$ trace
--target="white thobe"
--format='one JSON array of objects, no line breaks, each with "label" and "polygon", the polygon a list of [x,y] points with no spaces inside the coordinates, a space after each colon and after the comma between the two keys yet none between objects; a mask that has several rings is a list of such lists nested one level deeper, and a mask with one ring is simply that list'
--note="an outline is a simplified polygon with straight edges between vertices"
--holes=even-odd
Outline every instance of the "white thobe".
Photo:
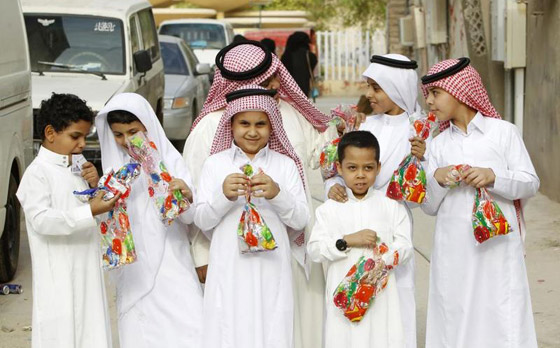
[{"label": "white thobe", "polygon": [[76,190],[80,191],[88,189],[88,184],[81,176],[72,174],[69,164],[69,156],[61,155],[41,147],[37,156],[27,169],[23,177],[17,193],[25,214],[32,261],[33,298],[32,335],[32,348],[39,348],[96,348],[111,347],[111,335],[99,246],[100,241],[96,221],[92,215],[90,205],[82,202],[72,193]]},{"label": "white thobe", "polygon": [[326,348],[344,347],[353,348],[380,347],[405,347],[405,342],[400,311],[399,295],[397,285],[398,281],[391,271],[386,289],[377,295],[361,321],[357,323],[350,322],[333,302],[333,295],[337,287],[350,269],[362,255],[367,255],[368,249],[360,248],[350,248],[343,252],[336,248],[336,241],[344,236],[365,229],[375,230],[381,241],[386,243],[390,250],[383,257],[385,262],[389,264],[393,263],[393,250],[399,253],[399,264],[395,270],[408,262],[413,252],[411,237],[411,223],[404,205],[385,197],[384,193],[370,188],[367,195],[362,199],[356,199],[351,190],[347,189],[349,200],[345,203],[328,200],[316,210],[316,221],[308,245],[309,255],[313,261],[327,264],[326,307],[326,318],[324,342]]},{"label": "white thobe", "polygon": [[[479,112],[469,124],[465,133],[453,125],[433,140],[429,153],[428,188],[427,193],[431,199],[421,207],[426,213],[437,216],[431,260],[426,347],[434,348],[441,347],[468,348],[475,347],[509,348],[516,347],[531,348],[537,345],[520,228],[512,200],[529,198],[538,191],[539,181],[519,132],[514,125],[506,121],[484,117]],[[456,164],[468,164],[474,167],[491,168],[496,176],[494,184],[488,187],[492,196],[503,212],[513,231],[508,234],[492,238],[479,245],[475,239],[471,220],[475,193],[475,189],[469,186],[447,189],[440,186],[433,176],[435,169]]]},{"label": "white thobe", "polygon": [[[373,187],[381,192],[385,193],[393,173],[399,166],[402,161],[411,152],[411,145],[408,139],[411,137],[409,116],[406,112],[399,115],[388,115],[384,114],[368,116],[365,122],[360,125],[360,130],[368,131],[375,135],[380,146],[380,156],[381,168]],[[416,327],[415,282],[415,265],[414,254],[412,254],[410,261],[395,270],[401,303],[400,307],[405,335],[407,348],[416,348]],[[336,182],[344,186],[344,182],[339,175],[333,178],[325,181],[325,191],[326,195]],[[406,202],[407,209],[417,206],[413,203]],[[408,210],[409,215],[412,223],[412,213]],[[423,161],[423,165],[427,164]]]},{"label": "white thobe", "polygon": [[[311,262],[308,281],[304,269],[297,263],[295,256],[292,260],[295,312],[295,326],[296,348],[320,348],[322,324],[323,312],[322,298],[325,285],[321,266]],[[303,165],[305,181],[309,188],[308,170],[318,168],[319,155],[323,145],[336,137],[336,127],[330,127],[327,131],[320,133],[293,107],[283,100],[279,100],[278,106],[282,116],[283,126],[290,142]],[[206,115],[193,130],[187,139],[183,153],[188,168],[190,168],[194,184],[198,187],[200,171],[205,160],[209,157],[212,144],[219,122],[223,114],[223,109]],[[208,264],[208,257],[209,243],[202,233],[198,233],[193,239],[193,247],[192,252],[196,267]],[[312,204],[311,191],[307,189],[306,194],[309,210],[313,211]],[[306,229],[306,239],[310,233],[314,218],[313,214]]]},{"label": "white thobe", "polygon": [[[202,347],[209,348],[286,348],[293,347],[293,322],[294,312],[290,246],[287,231],[287,226],[297,230],[303,229],[309,221],[309,211],[301,178],[293,160],[265,147],[251,161],[237,146],[208,157],[202,170],[199,188],[199,199],[195,215],[195,224],[211,238],[209,265],[204,298],[204,323]],[[251,254],[241,254],[238,245],[237,229],[245,202],[244,196],[230,202],[224,195],[222,189],[223,181],[229,174],[241,172],[239,168],[249,162],[257,173],[260,168],[280,186],[280,192],[274,199],[252,198],[251,202],[255,205],[275,238],[278,248],[274,250]]]}]

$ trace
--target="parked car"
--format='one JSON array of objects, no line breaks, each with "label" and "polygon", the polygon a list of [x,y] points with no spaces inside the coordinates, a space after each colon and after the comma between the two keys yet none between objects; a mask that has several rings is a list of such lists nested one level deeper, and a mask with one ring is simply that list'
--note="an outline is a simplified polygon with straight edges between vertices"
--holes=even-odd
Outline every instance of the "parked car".
[{"label": "parked car", "polygon": [[[38,111],[41,101],[50,97],[52,93],[72,93],[87,101],[88,105],[95,111],[99,111],[113,95],[123,92],[137,92],[148,100],[161,119],[163,114],[164,74],[157,33],[150,3],[145,0],[98,0],[78,1],[56,0],[22,0],[26,28],[31,62],[34,115]],[[99,165],[99,144],[94,130],[88,138],[84,155]],[[35,133],[34,137],[37,141],[36,149],[38,149],[39,134]]]},{"label": "parked car", "polygon": [[201,63],[208,63],[214,71],[215,59],[218,52],[233,41],[234,33],[231,24],[219,20],[205,19],[179,19],[177,20],[168,20],[161,23],[159,29],[159,34],[166,35],[177,36],[184,40],[193,51]]},{"label": "parked car", "polygon": [[177,141],[184,141],[188,135],[194,119],[200,111],[209,91],[210,85],[209,79],[210,67],[208,64],[200,63],[192,51],[181,38],[171,36],[161,35],[159,37],[162,58],[164,63],[165,79],[164,120],[163,124],[167,136],[170,140]]},{"label": "parked car", "polygon": [[0,23],[9,30],[0,31],[0,87],[0,284],[12,280],[17,269],[19,256],[21,207],[16,196],[16,192],[26,166],[32,160],[32,133],[31,76],[27,42],[23,17],[19,1],[1,1],[0,6]]}]

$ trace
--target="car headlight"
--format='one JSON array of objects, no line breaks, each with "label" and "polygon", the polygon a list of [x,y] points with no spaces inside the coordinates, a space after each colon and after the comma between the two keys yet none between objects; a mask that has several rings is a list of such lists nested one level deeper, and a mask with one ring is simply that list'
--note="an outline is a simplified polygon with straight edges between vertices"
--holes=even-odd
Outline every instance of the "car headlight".
[{"label": "car headlight", "polygon": [[188,107],[188,99],[181,97],[176,97],[178,98],[174,98],[173,101],[172,108],[175,109],[183,108]]},{"label": "car headlight", "polygon": [[173,104],[173,98],[165,98],[164,101],[164,109],[171,109]]}]

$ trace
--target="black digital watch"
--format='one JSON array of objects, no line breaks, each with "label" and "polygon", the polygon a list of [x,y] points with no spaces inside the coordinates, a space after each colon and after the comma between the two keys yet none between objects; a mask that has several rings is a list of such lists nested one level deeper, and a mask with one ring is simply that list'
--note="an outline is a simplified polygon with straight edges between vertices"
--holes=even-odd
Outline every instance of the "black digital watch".
[{"label": "black digital watch", "polygon": [[341,251],[344,251],[348,248],[346,240],[342,239],[338,239],[336,242],[336,248]]}]

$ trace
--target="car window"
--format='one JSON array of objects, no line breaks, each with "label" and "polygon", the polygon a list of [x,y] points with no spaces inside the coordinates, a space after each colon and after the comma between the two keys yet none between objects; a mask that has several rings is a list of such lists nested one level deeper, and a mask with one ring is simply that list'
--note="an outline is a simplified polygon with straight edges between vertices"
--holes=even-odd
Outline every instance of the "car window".
[{"label": "car window", "polygon": [[181,42],[181,46],[187,57],[187,59],[192,70],[196,71],[196,67],[199,62],[197,58],[189,47],[183,42]]},{"label": "car window", "polygon": [[140,50],[140,46],[136,17],[135,15],[130,17],[130,23],[131,43],[131,49],[133,54],[139,50]]},{"label": "car window", "polygon": [[189,75],[189,70],[187,66],[183,55],[178,45],[174,43],[164,42],[160,42],[161,48],[161,55],[163,60],[164,66],[164,70],[165,74],[185,75]]},{"label": "car window", "polygon": [[155,23],[151,9],[146,9],[139,12],[138,15],[142,37],[143,46],[150,54],[153,62],[157,60],[160,56],[159,43],[158,44],[157,33],[155,27]]},{"label": "car window", "polygon": [[224,29],[222,25],[209,23],[178,23],[176,24],[169,24],[165,25],[160,28],[160,34],[174,36],[182,38],[192,49],[220,49],[226,46],[226,38]]}]

